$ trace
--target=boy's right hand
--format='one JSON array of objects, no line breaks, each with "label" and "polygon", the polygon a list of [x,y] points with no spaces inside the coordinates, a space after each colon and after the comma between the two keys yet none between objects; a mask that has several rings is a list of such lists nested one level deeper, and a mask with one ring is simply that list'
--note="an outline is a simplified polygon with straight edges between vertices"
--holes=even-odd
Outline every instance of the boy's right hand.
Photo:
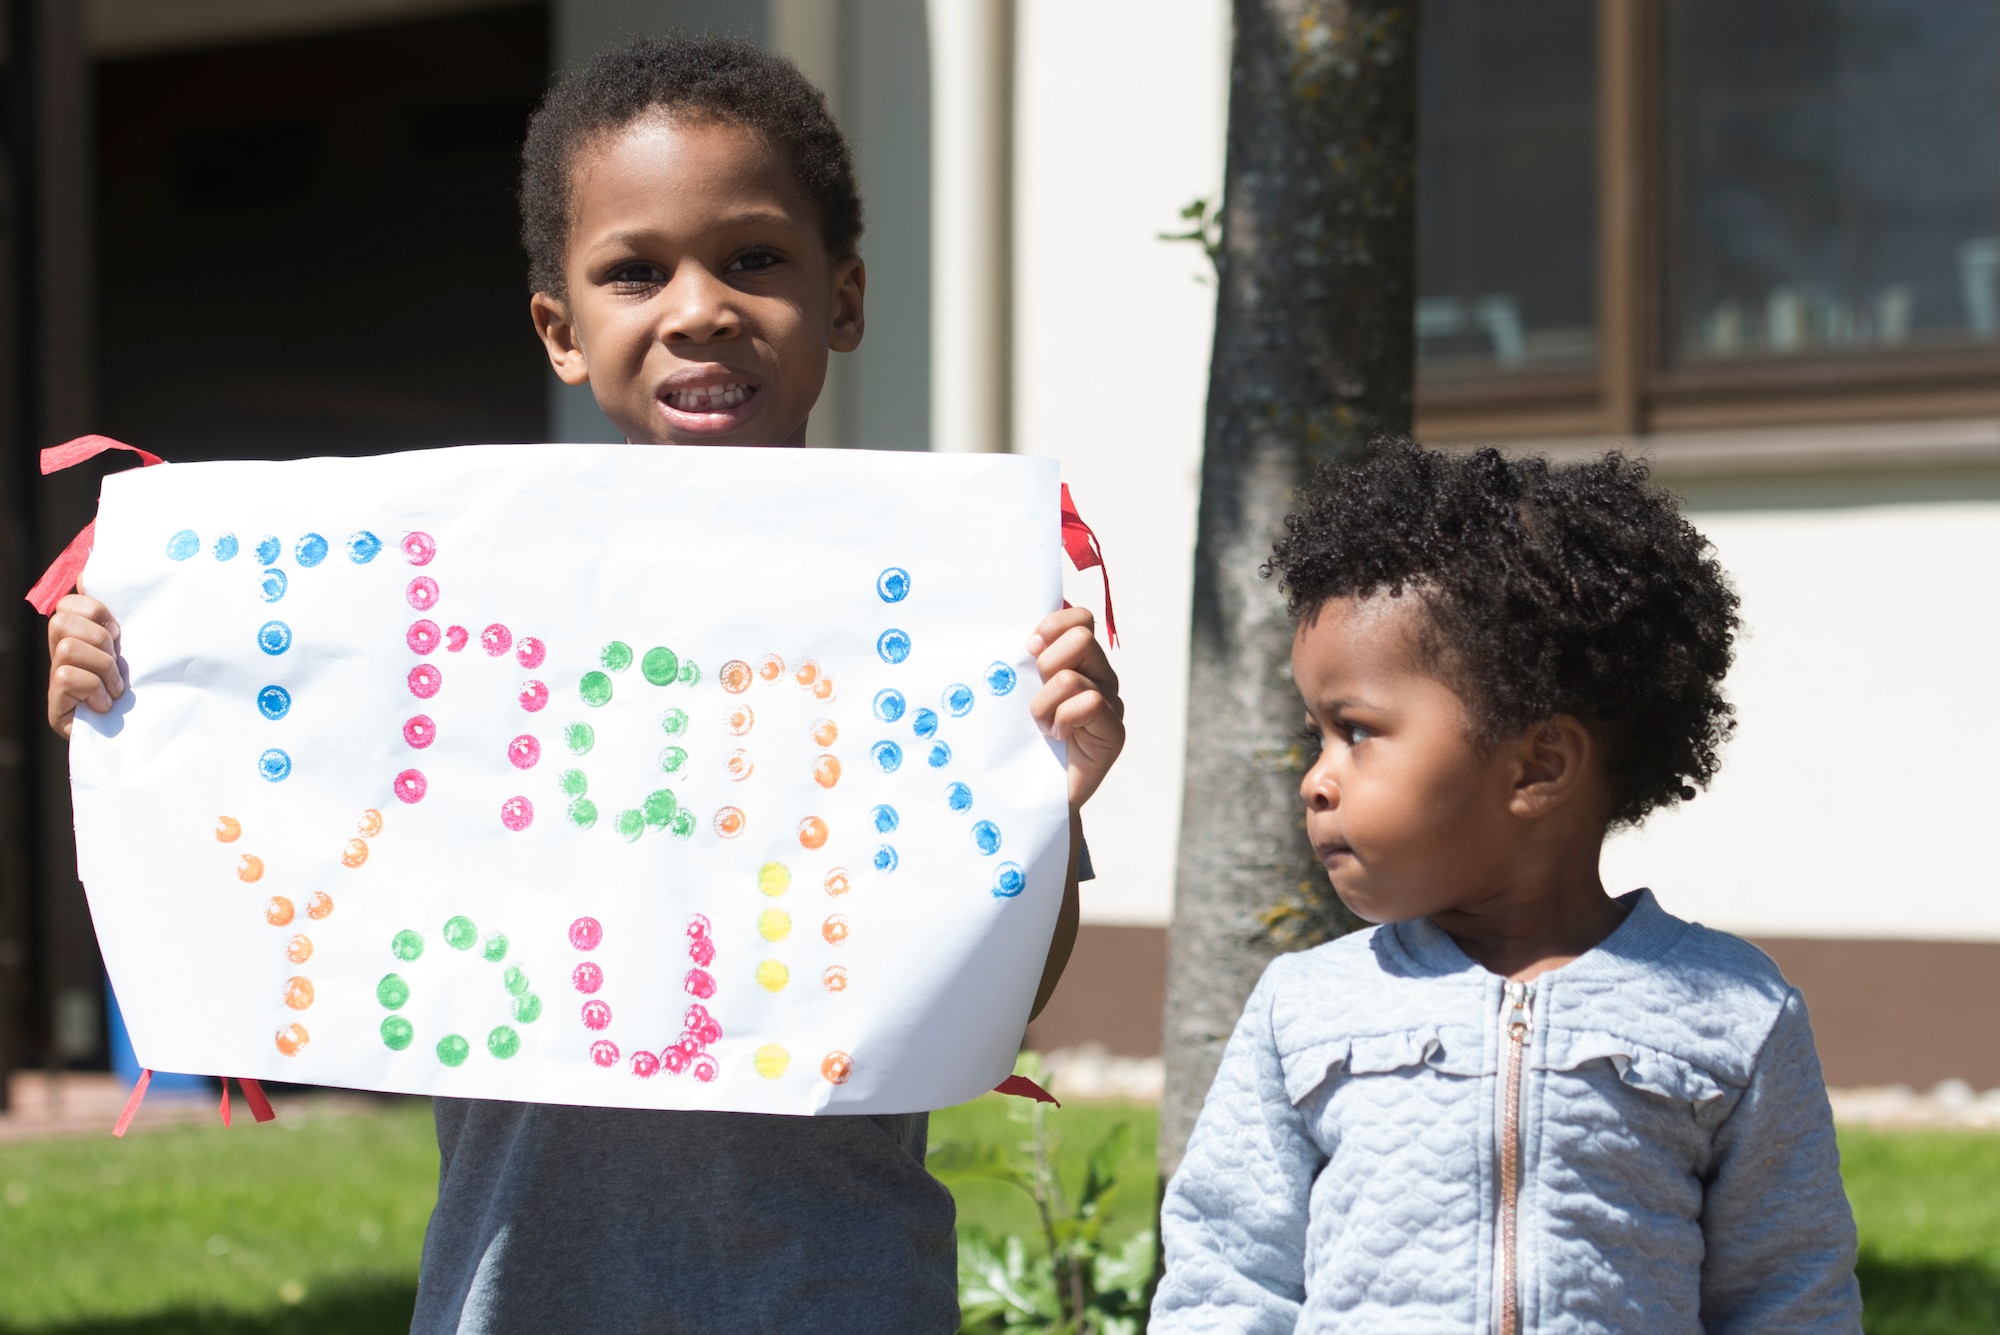
[{"label": "boy's right hand", "polygon": [[48,694],[48,723],[65,740],[71,735],[74,712],[81,703],[97,713],[105,714],[126,690],[117,659],[121,631],[118,622],[101,602],[79,592],[62,597],[48,623],[50,670]]}]

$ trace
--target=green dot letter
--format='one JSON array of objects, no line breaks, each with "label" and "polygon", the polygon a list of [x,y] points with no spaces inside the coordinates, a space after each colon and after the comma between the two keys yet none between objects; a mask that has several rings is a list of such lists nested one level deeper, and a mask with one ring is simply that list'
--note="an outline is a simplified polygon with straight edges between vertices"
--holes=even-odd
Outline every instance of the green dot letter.
[{"label": "green dot letter", "polygon": [[475,924],[469,919],[461,915],[448,920],[442,930],[443,937],[448,945],[457,950],[467,950],[473,946],[477,938],[477,929]]},{"label": "green dot letter", "polygon": [[678,679],[679,661],[671,649],[661,646],[647,650],[641,661],[642,673],[648,682],[656,686],[664,686],[672,684]]}]

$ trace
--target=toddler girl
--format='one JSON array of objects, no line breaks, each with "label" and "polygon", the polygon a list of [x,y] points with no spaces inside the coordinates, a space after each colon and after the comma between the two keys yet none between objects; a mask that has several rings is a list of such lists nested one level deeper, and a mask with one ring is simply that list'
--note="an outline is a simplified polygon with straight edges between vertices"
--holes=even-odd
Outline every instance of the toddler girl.
[{"label": "toddler girl", "polygon": [[1744,941],[1674,918],[1644,889],[1610,897],[1597,872],[1603,838],[1708,783],[1732,718],[1719,687],[1732,655],[1737,601],[1703,537],[1620,455],[1560,468],[1487,450],[1461,457],[1393,440],[1356,465],[1322,469],[1264,572],[1281,574],[1297,624],[1292,664],[1317,752],[1301,784],[1308,834],[1342,902],[1377,927],[1272,963],[1246,1005],[1163,1207],[1164,1270],[1151,1331],[1827,1332],[1860,1330],[1854,1226],[1842,1189],[1832,1120],[1803,1002],[1769,959]]}]

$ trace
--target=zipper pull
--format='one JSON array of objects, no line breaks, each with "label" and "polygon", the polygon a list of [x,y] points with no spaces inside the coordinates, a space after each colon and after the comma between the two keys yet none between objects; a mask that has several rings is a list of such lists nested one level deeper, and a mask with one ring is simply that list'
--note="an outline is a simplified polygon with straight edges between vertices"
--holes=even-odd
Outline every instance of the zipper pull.
[{"label": "zipper pull", "polygon": [[1532,983],[1510,982],[1506,985],[1507,1013],[1506,1025],[1510,1036],[1515,1042],[1524,1042],[1533,1029],[1533,1006],[1534,988]]}]

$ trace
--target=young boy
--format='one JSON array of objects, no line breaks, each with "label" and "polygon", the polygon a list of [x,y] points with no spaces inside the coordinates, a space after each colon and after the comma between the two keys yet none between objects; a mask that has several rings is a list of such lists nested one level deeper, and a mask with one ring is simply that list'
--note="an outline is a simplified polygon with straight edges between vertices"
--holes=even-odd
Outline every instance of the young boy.
[{"label": "young boy", "polygon": [[[530,124],[520,195],[535,326],[564,382],[588,385],[630,443],[800,446],[832,351],[853,351],[863,336],[864,265],[855,251],[862,217],[846,144],[817,92],[789,63],[733,38],[637,40],[560,79]],[[796,1118],[730,1113],[656,1112],[437,1098],[440,1196],[425,1241],[413,1331],[956,1331],[958,1322],[952,1197],[924,1168],[926,1115]],[[1123,746],[1122,704],[1090,614],[1078,608],[1045,617],[1028,639],[1044,680],[1031,709],[1048,735],[1067,742],[1073,854],[1062,912],[1036,999],[1038,1012],[1058,980],[1076,933],[1080,809]],[[50,618],[50,725],[66,737],[78,704],[103,713],[124,688],[116,666],[118,624],[99,602],[77,593]]]}]

